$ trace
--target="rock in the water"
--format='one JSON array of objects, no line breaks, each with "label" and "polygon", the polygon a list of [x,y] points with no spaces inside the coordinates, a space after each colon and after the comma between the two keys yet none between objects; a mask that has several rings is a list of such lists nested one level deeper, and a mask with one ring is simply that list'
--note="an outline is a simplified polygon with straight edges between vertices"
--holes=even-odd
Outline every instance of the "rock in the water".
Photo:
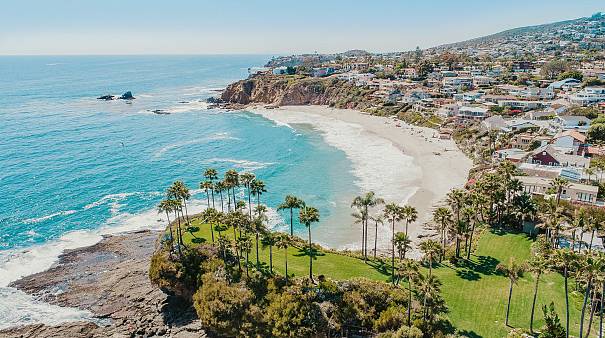
[{"label": "rock in the water", "polygon": [[131,91],[128,91],[126,92],[119,97],[119,99],[126,100],[131,100],[136,98],[132,95]]},{"label": "rock in the water", "polygon": [[112,95],[106,94],[108,95],[104,95],[97,98],[99,100],[114,100],[115,97]]}]

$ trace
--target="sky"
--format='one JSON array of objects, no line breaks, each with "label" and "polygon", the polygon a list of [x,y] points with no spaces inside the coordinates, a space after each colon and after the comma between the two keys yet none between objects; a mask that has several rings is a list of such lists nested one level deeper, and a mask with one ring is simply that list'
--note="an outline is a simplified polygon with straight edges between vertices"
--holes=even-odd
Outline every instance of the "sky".
[{"label": "sky", "polygon": [[443,0],[295,0],[57,0],[3,0],[0,9],[0,55],[126,54],[286,54],[319,52],[328,53],[359,49],[375,52],[404,51],[418,47],[425,48],[486,35],[515,27],[540,24],[587,16],[605,10],[605,0],[471,0],[465,1]]}]

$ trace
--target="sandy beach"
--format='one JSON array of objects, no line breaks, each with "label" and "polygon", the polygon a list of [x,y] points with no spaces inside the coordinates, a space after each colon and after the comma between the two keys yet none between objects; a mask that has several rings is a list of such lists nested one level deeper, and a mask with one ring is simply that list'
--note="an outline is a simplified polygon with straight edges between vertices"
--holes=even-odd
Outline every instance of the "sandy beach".
[{"label": "sandy beach", "polygon": [[[453,140],[440,140],[436,130],[428,128],[412,126],[400,121],[389,118],[373,116],[354,110],[336,109],[323,106],[286,106],[270,109],[258,105],[245,110],[259,114],[280,124],[296,128],[296,124],[310,124],[322,134],[328,143],[342,149],[353,163],[355,175],[361,178],[356,183],[362,191],[373,191],[386,200],[413,205],[418,211],[418,220],[408,228],[412,239],[417,243],[419,238],[429,236],[433,233],[424,225],[432,219],[432,210],[441,203],[452,188],[461,187],[466,183],[468,173],[472,166],[472,161],[459,150]],[[358,238],[359,229],[351,224],[342,224],[342,229],[350,229],[350,235],[340,240],[335,240],[334,234],[341,229],[322,229],[318,235],[319,241],[330,241],[331,246],[356,248],[357,242],[345,243]],[[380,244],[384,247],[388,246],[391,230],[386,224],[379,228]],[[403,230],[405,224],[398,224],[396,230]],[[350,129],[354,132],[347,133],[345,129]],[[349,215],[348,222],[353,221]]]}]

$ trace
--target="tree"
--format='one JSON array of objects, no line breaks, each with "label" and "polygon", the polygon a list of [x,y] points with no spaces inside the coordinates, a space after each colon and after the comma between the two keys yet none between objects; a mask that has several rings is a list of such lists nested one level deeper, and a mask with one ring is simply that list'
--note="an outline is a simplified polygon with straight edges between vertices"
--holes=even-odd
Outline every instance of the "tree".
[{"label": "tree", "polygon": [[[191,197],[188,187],[182,182],[184,181],[176,180],[168,189],[168,195],[175,199],[182,201],[183,205],[185,209],[185,214],[186,226],[190,225],[189,224],[189,219],[187,209],[187,205],[186,201]],[[181,237],[181,245],[182,243],[182,239]]]},{"label": "tree", "polygon": [[402,216],[401,207],[394,203],[390,203],[385,205],[384,212],[385,217],[391,222],[392,228],[392,251],[391,249],[392,257],[392,282],[395,286],[395,222],[402,220],[403,214]]},{"label": "tree", "polygon": [[364,195],[355,197],[352,203],[351,202],[351,207],[356,207],[359,211],[363,218],[362,221],[362,250],[363,256],[367,258],[367,234],[368,224],[369,208],[377,206],[379,204],[383,204],[384,200],[378,197],[376,197],[374,192],[372,190]]},{"label": "tree", "polygon": [[244,172],[246,173],[242,173],[239,177],[241,182],[247,190],[248,204],[249,218],[252,219],[251,195],[251,182],[255,179],[255,175],[252,173]]},{"label": "tree", "polygon": [[[234,209],[236,209],[236,205],[235,188],[239,186],[240,182],[239,179],[239,175],[237,171],[233,169],[229,169],[225,174],[224,177],[224,181],[227,187],[227,191],[229,203],[228,206],[230,211],[231,205],[231,196],[233,197],[233,201]],[[230,190],[232,194],[230,197],[229,194]]]},{"label": "tree", "polygon": [[275,245],[279,248],[284,250],[285,266],[285,272],[286,286],[288,283],[288,247],[290,246],[291,240],[290,236],[286,234],[282,233],[278,233],[277,236]]},{"label": "tree", "polygon": [[508,326],[511,300],[512,298],[513,285],[517,283],[519,279],[522,275],[524,271],[524,265],[517,263],[513,257],[511,257],[508,265],[503,264],[501,263],[497,265],[496,269],[500,272],[507,276],[509,280],[509,291],[507,307],[506,314],[505,325]]},{"label": "tree", "polygon": [[548,260],[543,257],[536,255],[528,262],[527,269],[529,272],[533,273],[535,277],[534,292],[533,296],[531,313],[530,318],[530,332],[534,332],[533,328],[534,320],[534,316],[539,284],[541,275],[548,271],[549,265]]},{"label": "tree", "polygon": [[[204,178],[214,184],[214,181],[218,179],[218,174],[216,170],[212,168],[207,168],[204,172],[203,174]],[[214,193],[214,187],[211,188],[212,202],[212,207],[215,208]]]},{"label": "tree", "polygon": [[224,181],[219,181],[214,184],[214,191],[218,192],[220,197],[221,205],[221,212],[224,212],[224,205],[223,192],[227,190],[227,187]]},{"label": "tree", "polygon": [[429,277],[432,276],[432,266],[435,259],[441,252],[441,245],[437,241],[431,240],[427,240],[422,242],[421,242],[419,247],[421,251],[424,255],[423,259],[429,263]]},{"label": "tree", "polygon": [[252,242],[251,238],[247,235],[242,235],[236,240],[237,246],[238,247],[240,252],[245,253],[245,259],[246,275],[248,279],[249,277],[249,253],[251,252],[252,248]]},{"label": "tree", "polygon": [[[460,226],[461,218],[461,212],[464,205],[466,201],[467,196],[464,190],[460,189],[454,189],[447,194],[447,202],[455,215],[455,228]],[[459,243],[460,238],[459,237],[460,233],[456,231],[457,236],[456,237],[456,256],[459,257],[460,241]]]},{"label": "tree", "polygon": [[590,142],[600,142],[605,141],[605,124],[603,123],[592,123],[587,132],[587,137]]},{"label": "tree", "polygon": [[552,180],[550,184],[551,188],[553,188],[556,194],[556,199],[557,205],[559,205],[561,196],[563,190],[569,187],[569,181],[565,179],[560,177],[557,177]]},{"label": "tree", "polygon": [[412,297],[412,293],[413,291],[412,286],[413,281],[417,279],[420,273],[418,264],[416,261],[409,259],[405,259],[400,263],[398,271],[399,274],[405,276],[408,283],[408,295],[407,318],[407,325],[411,327],[411,319]]},{"label": "tree", "polygon": [[437,225],[437,227],[441,240],[442,249],[440,257],[440,262],[444,258],[445,254],[446,242],[446,232],[449,227],[452,221],[452,215],[451,211],[447,208],[443,207],[438,207],[433,213],[433,219]]},{"label": "tree", "polygon": [[583,77],[583,75],[580,71],[574,70],[569,70],[571,71],[566,71],[560,74],[559,73],[558,80],[563,80],[571,78],[576,79],[580,81],[582,81]]},{"label": "tree", "polygon": [[403,219],[405,222],[405,234],[408,235],[408,230],[409,224],[416,221],[418,216],[417,209],[411,206],[407,205],[402,207],[402,213]]},{"label": "tree", "polygon": [[212,181],[208,180],[205,181],[201,182],[200,183],[200,189],[202,189],[204,190],[207,197],[207,208],[210,208],[210,191],[212,191],[214,187]]},{"label": "tree", "polygon": [[259,238],[260,234],[266,231],[265,225],[264,224],[268,221],[268,217],[266,215],[266,207],[263,205],[257,205],[256,210],[257,216],[251,221],[252,230],[255,234],[256,242],[255,240],[256,254],[256,264],[258,269],[260,267],[259,252]]},{"label": "tree", "polygon": [[311,227],[312,223],[319,222],[320,216],[318,209],[308,206],[303,206],[299,211],[299,221],[307,227],[308,231],[308,241],[309,245],[308,249],[309,261],[309,279],[313,282],[313,269],[312,265],[313,259],[313,253],[311,233]]},{"label": "tree", "polygon": [[376,258],[377,252],[377,240],[378,224],[384,224],[384,220],[382,215],[378,214],[379,215],[370,216],[370,218],[375,224],[375,228],[374,245],[373,254],[374,258]]},{"label": "tree", "polygon": [[167,227],[169,231],[170,247],[170,252],[172,253],[174,241],[171,222],[170,223],[170,218],[169,214],[174,211],[174,204],[172,200],[166,199],[160,202],[158,206],[158,212],[160,213],[164,212],[166,214],[168,226]]},{"label": "tree", "polygon": [[304,206],[304,201],[295,196],[291,195],[287,195],[284,200],[278,207],[278,211],[289,209],[290,215],[290,235],[293,236],[293,209],[298,209]]},{"label": "tree", "polygon": [[549,62],[548,62],[542,66],[540,70],[540,74],[547,79],[554,79],[558,77],[562,73],[563,73],[569,69],[568,63],[562,60],[554,60]]},{"label": "tree", "polygon": [[566,327],[567,337],[569,337],[569,326],[570,322],[569,317],[569,301],[568,280],[569,272],[575,265],[577,261],[577,255],[573,252],[567,249],[562,249],[554,251],[553,261],[554,265],[559,268],[563,268],[564,286],[565,295],[566,311]]},{"label": "tree", "polygon": [[273,262],[272,257],[273,253],[272,249],[277,243],[279,238],[278,238],[277,234],[273,233],[269,231],[267,231],[263,233],[263,237],[261,241],[263,248],[269,247],[269,253],[270,273],[273,274]]},{"label": "tree", "polygon": [[404,259],[407,251],[410,247],[410,245],[411,241],[406,233],[402,232],[397,232],[395,235],[395,245],[399,254],[399,259]]},{"label": "tree", "polygon": [[265,183],[261,180],[255,179],[250,183],[250,187],[252,195],[257,197],[257,205],[260,205],[260,201],[261,195],[265,192],[267,192],[265,185]]},{"label": "tree", "polygon": [[553,302],[551,302],[549,306],[544,305],[542,309],[545,323],[541,330],[540,334],[540,338],[566,338],[566,332],[561,324],[558,316],[555,311]]}]

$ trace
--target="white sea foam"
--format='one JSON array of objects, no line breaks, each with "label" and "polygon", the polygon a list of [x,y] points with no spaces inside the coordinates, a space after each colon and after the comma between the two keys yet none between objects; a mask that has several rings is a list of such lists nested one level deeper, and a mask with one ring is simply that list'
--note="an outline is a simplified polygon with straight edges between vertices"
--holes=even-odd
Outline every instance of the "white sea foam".
[{"label": "white sea foam", "polygon": [[180,103],[174,106],[165,109],[166,112],[173,113],[180,113],[192,111],[203,110],[207,110],[209,105],[207,102],[200,100],[195,100],[185,103]]},{"label": "white sea foam", "polygon": [[54,218],[58,216],[65,216],[73,214],[77,212],[76,210],[64,210],[66,211],[61,211],[57,212],[47,215],[35,218],[32,218],[23,220],[23,223],[28,224],[32,224],[41,222]]},{"label": "white sea foam", "polygon": [[229,163],[233,165],[233,167],[243,170],[250,171],[258,170],[269,166],[275,164],[271,162],[259,162],[246,160],[226,158],[211,158],[206,160],[203,162],[210,163]]},{"label": "white sea foam", "polygon": [[238,140],[238,138],[231,136],[229,133],[223,132],[221,133],[216,133],[212,135],[205,137],[188,140],[167,145],[163,147],[154,153],[154,158],[160,158],[166,153],[175,149],[191,145],[197,144],[201,144],[209,141],[216,140]]}]

